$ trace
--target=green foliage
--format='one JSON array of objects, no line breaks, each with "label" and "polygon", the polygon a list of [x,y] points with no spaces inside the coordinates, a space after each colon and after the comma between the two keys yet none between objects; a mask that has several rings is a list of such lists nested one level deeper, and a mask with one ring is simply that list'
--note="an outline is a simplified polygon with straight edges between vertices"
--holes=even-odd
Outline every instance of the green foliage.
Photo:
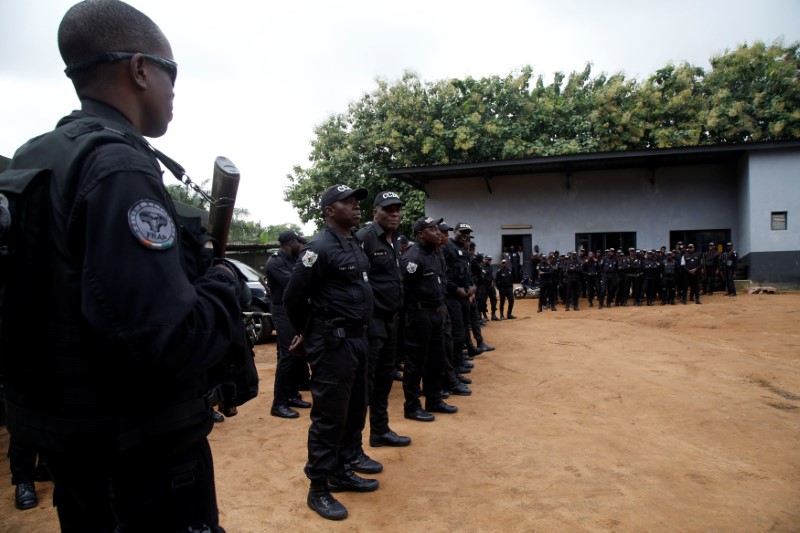
[{"label": "green foliage", "polygon": [[592,76],[591,64],[566,76],[558,71],[548,86],[539,75],[536,79],[530,65],[503,77],[495,76],[426,82],[410,71],[396,81],[376,80],[377,88],[349,106],[347,112],[333,115],[316,127],[309,167],[295,166],[284,195],[297,209],[303,222],[323,223],[318,205],[322,190],[339,182],[354,187],[366,187],[371,194],[361,205],[368,220],[374,195],[383,190],[397,191],[406,202],[403,231],[407,233],[413,221],[424,213],[424,194],[405,183],[387,179],[387,169],[606,151],[631,150],[800,138],[800,42],[785,46],[778,40],[770,46],[761,42],[741,46],[711,59],[711,71],[686,63],[664,66],[642,82],[626,78],[622,73]]},{"label": "green foliage", "polygon": [[[288,223],[263,227],[260,222],[247,220],[249,213],[246,209],[234,208],[234,212],[229,233],[229,243],[244,244],[271,244],[277,242],[279,234],[286,230],[290,230],[302,236],[300,227],[296,224]],[[166,189],[173,200],[207,211],[209,206],[207,202],[203,196],[184,185],[170,184]],[[209,195],[208,179],[199,186]]]}]

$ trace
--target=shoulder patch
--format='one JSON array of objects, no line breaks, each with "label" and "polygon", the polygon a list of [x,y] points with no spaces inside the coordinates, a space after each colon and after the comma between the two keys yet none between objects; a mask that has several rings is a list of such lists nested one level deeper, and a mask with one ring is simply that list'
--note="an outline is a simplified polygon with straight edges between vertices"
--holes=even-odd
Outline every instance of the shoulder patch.
[{"label": "shoulder patch", "polygon": [[301,260],[302,264],[307,268],[311,268],[316,261],[318,257],[317,253],[310,250],[304,252],[304,254]]},{"label": "shoulder patch", "polygon": [[168,212],[160,203],[150,200],[139,200],[128,210],[128,220],[130,229],[137,240],[147,248],[155,250],[164,250],[173,246],[176,240],[176,229],[175,224]]},{"label": "shoulder patch", "polygon": [[419,266],[417,264],[413,262],[409,262],[406,267],[406,269],[410,274],[414,274]]}]

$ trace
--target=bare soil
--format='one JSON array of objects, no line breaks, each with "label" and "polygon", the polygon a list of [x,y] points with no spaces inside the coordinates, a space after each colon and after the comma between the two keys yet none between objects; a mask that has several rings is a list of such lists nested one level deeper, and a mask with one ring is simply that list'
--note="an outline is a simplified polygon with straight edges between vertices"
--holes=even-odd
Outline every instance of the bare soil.
[{"label": "bare soil", "polygon": [[[487,341],[498,349],[475,359],[473,396],[449,399],[461,409],[456,415],[438,415],[434,423],[419,423],[402,418],[402,389],[396,382],[390,400],[391,427],[414,440],[408,448],[366,448],[370,455],[384,464],[379,490],[370,494],[341,493],[337,495],[350,511],[349,518],[339,523],[324,521],[306,506],[307,481],[302,470],[305,461],[308,409],[293,421],[269,416],[276,356],[274,342],[257,347],[262,393],[237,415],[216,426],[210,438],[214,450],[222,525],[230,532],[313,531],[399,532],[646,531],[708,531],[785,532],[800,530],[800,294],[746,295],[728,299],[720,294],[705,298],[703,304],[596,309],[583,302],[580,312],[537,312],[535,300],[517,300],[515,321],[491,322],[483,329]],[[49,532],[58,530],[50,483],[38,483],[39,507],[17,512],[6,457],[0,463],[0,532]],[[7,448],[8,435],[1,429],[0,448]]]}]

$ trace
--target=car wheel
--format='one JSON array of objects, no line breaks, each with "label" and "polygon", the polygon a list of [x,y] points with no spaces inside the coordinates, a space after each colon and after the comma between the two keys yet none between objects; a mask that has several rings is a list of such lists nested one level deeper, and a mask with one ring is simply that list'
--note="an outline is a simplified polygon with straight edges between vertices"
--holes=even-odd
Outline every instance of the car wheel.
[{"label": "car wheel", "polygon": [[515,288],[513,292],[515,297],[515,298],[520,299],[525,297],[525,293],[526,293],[525,289],[521,288]]},{"label": "car wheel", "polygon": [[[249,321],[248,320],[247,329],[251,341],[254,345],[264,343],[271,339],[273,327],[271,316],[264,314],[259,318],[255,318]],[[265,313],[264,310],[256,306],[251,306],[246,310],[250,312]]]}]

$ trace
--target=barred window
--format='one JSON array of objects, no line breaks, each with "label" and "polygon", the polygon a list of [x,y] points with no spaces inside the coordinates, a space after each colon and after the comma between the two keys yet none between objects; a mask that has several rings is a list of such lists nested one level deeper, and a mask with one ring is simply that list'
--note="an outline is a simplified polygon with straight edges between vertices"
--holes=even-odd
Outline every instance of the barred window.
[{"label": "barred window", "polygon": [[771,230],[787,230],[787,211],[777,211],[771,213]]}]

